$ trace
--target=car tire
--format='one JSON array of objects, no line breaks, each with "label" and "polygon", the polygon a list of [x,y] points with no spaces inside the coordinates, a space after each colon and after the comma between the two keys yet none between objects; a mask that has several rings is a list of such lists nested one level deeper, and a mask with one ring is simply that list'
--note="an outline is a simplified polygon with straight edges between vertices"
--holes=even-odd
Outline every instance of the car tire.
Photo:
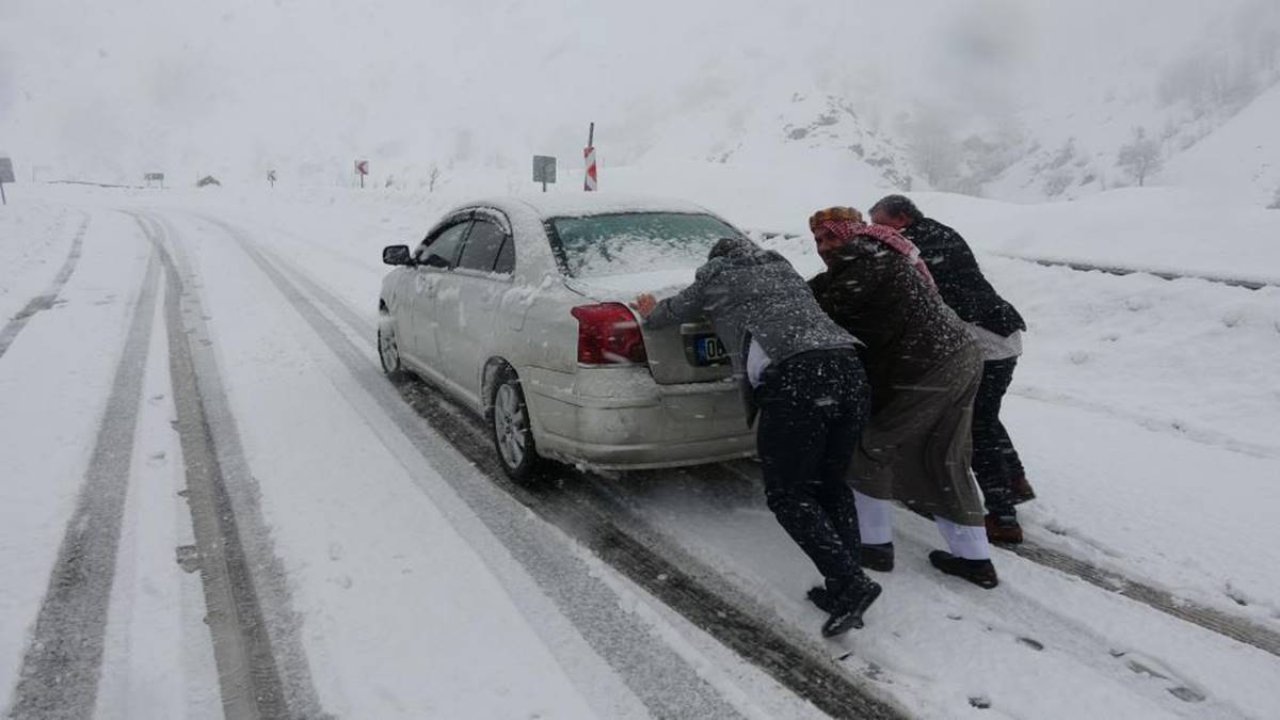
[{"label": "car tire", "polygon": [[398,343],[393,324],[389,317],[384,315],[380,319],[377,334],[377,347],[382,369],[391,379],[398,379],[404,375],[404,368],[398,348]]},{"label": "car tire", "polygon": [[490,435],[499,461],[505,473],[514,481],[521,484],[528,484],[534,480],[540,464],[531,429],[528,409],[518,376],[510,367],[504,365],[497,370],[491,382],[487,417]]}]

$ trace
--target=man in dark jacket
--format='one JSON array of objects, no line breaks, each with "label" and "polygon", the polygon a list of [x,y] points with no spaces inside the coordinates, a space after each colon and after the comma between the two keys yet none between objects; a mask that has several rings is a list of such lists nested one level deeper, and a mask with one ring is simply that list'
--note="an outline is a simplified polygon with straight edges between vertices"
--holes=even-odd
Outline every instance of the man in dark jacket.
[{"label": "man in dark jacket", "polygon": [[870,208],[871,222],[897,229],[918,248],[921,258],[927,265],[943,300],[963,320],[971,325],[984,354],[983,375],[974,404],[973,429],[973,470],[982,489],[987,512],[985,522],[989,539],[996,542],[1021,543],[1024,536],[1016,518],[1015,504],[1034,498],[1019,457],[999,416],[1002,399],[1010,383],[1021,349],[1021,331],[1026,329],[1025,323],[1015,308],[998,294],[983,275],[969,246],[955,230],[923,215],[911,200],[901,195],[888,195]]},{"label": "man in dark jacket", "polygon": [[893,567],[891,500],[896,499],[933,518],[949,549],[930,552],[929,560],[937,569],[989,589],[999,585],[983,523],[982,501],[970,470],[972,405],[981,374],[981,353],[965,325],[941,300],[915,247],[891,228],[866,224],[857,209],[840,207],[818,211],[809,219],[818,252],[828,269],[809,282],[822,310],[866,344],[860,348],[872,390],[872,413],[855,453],[850,475],[859,516],[864,566],[888,572]]},{"label": "man in dark jacket", "polygon": [[709,318],[725,345],[738,378],[747,385],[749,423],[759,406],[757,436],[767,503],[780,524],[812,560],[825,579],[820,607],[831,615],[821,630],[828,638],[862,625],[862,615],[880,593],[880,586],[865,575],[858,563],[859,539],[855,502],[844,476],[867,414],[869,401],[867,383],[855,350],[857,341],[822,312],[802,278],[782,255],[761,249],[744,238],[723,238],[715,244],[706,263],[699,268],[694,283],[674,296],[658,302],[649,293],[638,296],[634,306],[650,328]]}]

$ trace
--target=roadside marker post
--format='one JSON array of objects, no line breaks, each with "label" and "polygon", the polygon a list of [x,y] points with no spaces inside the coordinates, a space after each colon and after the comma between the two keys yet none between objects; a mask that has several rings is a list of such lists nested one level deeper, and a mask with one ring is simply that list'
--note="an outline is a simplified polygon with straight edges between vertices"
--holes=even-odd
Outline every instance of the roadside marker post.
[{"label": "roadside marker post", "polygon": [[4,192],[4,185],[6,182],[11,183],[15,183],[15,178],[11,159],[7,157],[0,157],[0,204],[7,205],[7,198]]},{"label": "roadside marker post", "polygon": [[594,122],[591,122],[589,130],[589,137],[587,145],[584,149],[585,172],[584,177],[584,191],[596,191],[598,187],[597,165],[595,149],[593,145],[594,127]]}]

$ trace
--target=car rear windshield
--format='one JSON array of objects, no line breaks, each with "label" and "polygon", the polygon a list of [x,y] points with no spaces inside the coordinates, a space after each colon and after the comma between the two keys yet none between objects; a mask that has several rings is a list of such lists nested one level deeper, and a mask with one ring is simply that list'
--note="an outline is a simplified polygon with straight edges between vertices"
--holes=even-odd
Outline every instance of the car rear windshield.
[{"label": "car rear windshield", "polygon": [[714,216],[702,214],[659,212],[643,212],[556,218],[550,220],[562,251],[566,270],[571,276],[582,278],[696,267],[705,261],[710,249],[719,238],[741,236],[736,230]]}]

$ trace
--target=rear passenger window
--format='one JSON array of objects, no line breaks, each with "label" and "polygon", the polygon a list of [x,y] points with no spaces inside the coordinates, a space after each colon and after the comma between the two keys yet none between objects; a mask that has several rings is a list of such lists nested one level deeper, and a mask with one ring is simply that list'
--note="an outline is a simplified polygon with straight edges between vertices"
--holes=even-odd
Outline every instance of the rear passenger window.
[{"label": "rear passenger window", "polygon": [[508,235],[504,241],[500,251],[494,268],[494,272],[504,274],[513,274],[515,265],[514,239]]},{"label": "rear passenger window", "polygon": [[486,272],[495,272],[495,266],[507,236],[496,224],[485,221],[476,221],[466,241],[459,264],[459,268],[466,268]]}]

